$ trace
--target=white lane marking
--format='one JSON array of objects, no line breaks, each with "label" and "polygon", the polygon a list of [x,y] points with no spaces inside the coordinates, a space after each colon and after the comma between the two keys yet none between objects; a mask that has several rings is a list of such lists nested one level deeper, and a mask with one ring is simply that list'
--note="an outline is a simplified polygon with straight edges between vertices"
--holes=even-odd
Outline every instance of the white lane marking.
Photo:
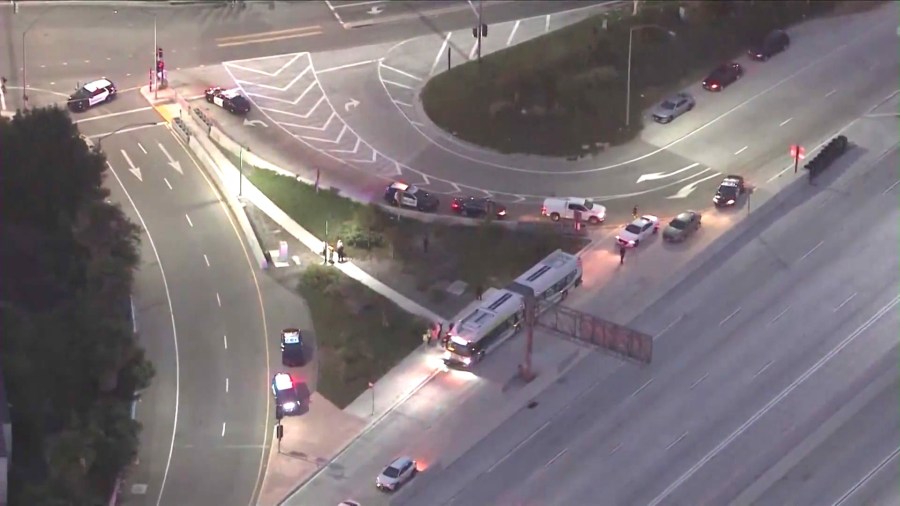
[{"label": "white lane marking", "polygon": [[319,74],[331,72],[346,69],[369,64],[378,62],[379,60],[375,59],[371,59],[338,66],[328,68],[321,70],[316,70],[316,73]]},{"label": "white lane marking", "polygon": [[846,299],[833,309],[833,313],[838,311],[851,301],[851,300],[855,298],[857,294],[857,292],[855,292],[846,298]]},{"label": "white lane marking", "polygon": [[227,351],[228,346],[227,341],[227,335],[223,335],[223,339],[224,347]]},{"label": "white lane marking", "polygon": [[408,108],[413,108],[414,106],[415,105],[411,104],[397,100],[394,100],[394,103]]},{"label": "white lane marking", "polygon": [[818,243],[810,250],[801,257],[798,261],[799,262],[805,259],[809,256],[821,246],[824,242],[823,240]]},{"label": "white lane marking", "polygon": [[210,263],[207,255],[204,252],[203,257],[205,262],[208,268],[209,266],[210,268]]},{"label": "white lane marking", "polygon": [[177,427],[180,396],[180,360],[176,326],[174,316],[174,311],[170,291],[162,262],[154,241],[143,217],[115,170],[110,166],[111,171],[135,212],[147,237],[160,271],[166,296],[173,333],[175,366],[175,406],[173,416],[172,436],[170,442],[170,446],[166,460],[166,464],[160,487],[158,499],[156,505],[160,506],[171,464]]},{"label": "white lane marking", "polygon": [[669,324],[662,330],[652,338],[653,340],[654,341],[660,337],[664,334],[672,327],[678,323],[683,319],[684,315],[681,315]]},{"label": "white lane marking", "polygon": [[186,213],[185,215],[186,219],[191,228],[194,226],[190,218]]},{"label": "white lane marking", "polygon": [[629,396],[631,397],[635,397],[642,391],[651,384],[654,380],[654,378],[652,378],[649,380],[640,387]]},{"label": "white lane marking", "polygon": [[707,371],[702,377],[698,379],[693,383],[691,385],[688,390],[692,390],[709,376],[709,374]]},{"label": "white lane marking", "polygon": [[383,63],[383,58],[382,60],[381,67],[385,68],[410,78],[417,81],[422,81],[422,78],[416,76],[396,68],[387,65]]},{"label": "white lane marking", "polygon": [[510,46],[518,29],[520,25],[521,20],[517,20],[514,25],[512,30],[507,39],[506,44],[507,47]]},{"label": "white lane marking", "polygon": [[452,32],[448,32],[444,40],[440,49],[437,54],[429,72],[429,76],[433,75],[444,54],[447,49]]},{"label": "white lane marking", "polygon": [[501,464],[507,459],[511,456],[519,449],[531,440],[550,424],[550,421],[547,421],[527,438],[514,447],[511,451],[493,465],[486,471],[489,473]]},{"label": "white lane marking", "polygon": [[468,56],[468,59],[471,60],[476,57],[476,55],[478,48],[478,40],[476,39],[473,44]]},{"label": "white lane marking", "polygon": [[735,316],[740,312],[742,308],[738,307],[740,308],[737,309],[725,318],[719,323],[719,326],[722,326]]},{"label": "white lane marking", "polygon": [[151,106],[147,106],[145,107],[137,108],[135,109],[117,112],[81,119],[74,122],[76,124],[78,124],[103,119],[140,112],[152,110],[154,108]]},{"label": "white lane marking", "polygon": [[164,181],[166,185],[167,185],[170,190],[174,189],[173,188],[169,181],[164,176]]},{"label": "white lane marking", "polygon": [[567,448],[561,451],[554,457],[547,462],[544,467],[546,468],[551,466],[554,462],[563,456],[568,450]]},{"label": "white lane marking", "polygon": [[551,15],[547,14],[545,18],[545,33],[549,32]]},{"label": "white lane marking", "polygon": [[885,190],[884,190],[882,194],[886,194],[892,190],[899,184],[900,184],[900,180],[899,180],[895,182]]},{"label": "white lane marking", "polygon": [[216,294],[216,298],[218,306],[221,307],[222,305],[220,295],[217,291]]},{"label": "white lane marking", "polygon": [[354,3],[346,4],[333,5],[333,9],[349,8],[362,6],[374,4],[380,4],[385,2],[385,0],[368,0]]},{"label": "white lane marking", "polygon": [[753,375],[752,379],[754,379],[761,375],[764,371],[765,371],[773,364],[773,360],[770,360],[763,366]]},{"label": "white lane marking", "polygon": [[149,123],[121,129],[121,130],[100,133],[87,136],[90,139],[94,139],[98,138],[105,137],[115,134],[122,134],[131,132],[143,129],[156,127],[168,124],[164,121],[153,123]]},{"label": "white lane marking", "polygon": [[666,447],[666,450],[669,450],[682,441],[688,434],[688,432],[684,432],[681,436],[671,443]]},{"label": "white lane marking", "polygon": [[827,98],[831,96],[837,92],[837,89],[833,89],[824,96],[824,98]]},{"label": "white lane marking", "polygon": [[795,380],[715,447],[651,501],[648,506],[657,506],[667,498],[670,494],[693,476],[696,472],[719,454],[729,445],[755,423],[845,348],[854,340],[883,316],[894,308],[900,301],[900,295],[898,295],[887,304],[880,309],[864,323]]},{"label": "white lane marking", "polygon": [[793,118],[789,118],[779,123],[779,127],[783,126],[790,122],[792,119]]},{"label": "white lane marking", "polygon": [[148,154],[146,150],[139,141],[137,144],[139,148],[144,154]]},{"label": "white lane marking", "polygon": [[414,87],[408,85],[399,83],[394,81],[386,80],[386,79],[381,81],[385,83],[386,84],[388,84],[402,88],[412,90],[413,88]]},{"label": "white lane marking", "polygon": [[226,422],[223,422],[222,427],[222,431],[221,436],[224,437],[226,428]]},{"label": "white lane marking", "polygon": [[225,380],[225,390],[227,394],[229,391],[229,378],[226,377]]},{"label": "white lane marking", "polygon": [[784,310],[768,322],[767,326],[773,324],[783,316],[790,310],[791,306],[789,304]]},{"label": "white lane marking", "polygon": [[833,504],[833,506],[840,506],[876,474],[886,466],[895,458],[900,454],[900,445],[895,450],[884,459],[874,468],[864,476]]},{"label": "white lane marking", "polygon": [[738,155],[748,149],[749,146],[745,146],[735,152],[734,151],[734,155]]},{"label": "white lane marking", "polygon": [[609,454],[612,455],[614,454],[621,448],[622,444],[620,443],[618,443],[610,452]]}]

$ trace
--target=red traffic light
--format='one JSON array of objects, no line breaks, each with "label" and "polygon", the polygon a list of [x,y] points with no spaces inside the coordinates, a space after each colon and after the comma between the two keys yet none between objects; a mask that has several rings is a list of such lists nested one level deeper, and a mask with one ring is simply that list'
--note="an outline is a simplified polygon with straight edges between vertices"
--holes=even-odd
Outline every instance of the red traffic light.
[{"label": "red traffic light", "polygon": [[792,158],[803,159],[805,158],[805,147],[798,145],[790,145],[790,155]]}]

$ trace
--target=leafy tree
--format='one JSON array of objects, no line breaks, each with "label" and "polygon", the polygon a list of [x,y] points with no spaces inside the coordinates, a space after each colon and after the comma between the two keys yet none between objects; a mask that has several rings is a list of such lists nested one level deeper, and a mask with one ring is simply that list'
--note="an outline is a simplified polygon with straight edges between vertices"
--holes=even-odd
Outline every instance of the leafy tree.
[{"label": "leafy tree", "polygon": [[55,506],[106,504],[118,474],[133,460],[138,448],[139,424],[130,418],[130,406],[136,391],[148,386],[154,370],[135,340],[129,318],[129,299],[138,258],[139,227],[130,222],[119,207],[106,202],[108,191],[103,188],[105,156],[88,148],[66,112],[57,107],[24,112],[11,121],[0,121],[0,248],[5,283],[0,284],[0,318],[4,331],[0,336],[0,365],[5,376],[12,417],[14,451],[10,477],[10,504],[37,504]]}]

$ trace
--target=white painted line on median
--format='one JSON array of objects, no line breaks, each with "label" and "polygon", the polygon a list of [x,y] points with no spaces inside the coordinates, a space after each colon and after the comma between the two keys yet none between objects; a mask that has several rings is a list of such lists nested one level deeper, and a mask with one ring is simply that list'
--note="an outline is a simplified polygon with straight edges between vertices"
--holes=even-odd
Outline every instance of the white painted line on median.
[{"label": "white painted line on median", "polygon": [[547,14],[545,18],[545,33],[549,32],[551,15]]},{"label": "white painted line on median", "polygon": [[688,434],[688,432],[684,432],[681,436],[671,443],[666,447],[666,450],[669,450],[682,441]]},{"label": "white painted line on median", "polygon": [[664,334],[672,327],[678,323],[683,319],[684,315],[681,315],[669,324],[662,330],[652,338],[653,340],[654,341]]},{"label": "white painted line on median", "polygon": [[229,391],[229,378],[226,377],[225,380],[225,390],[227,394]]},{"label": "white painted line on median", "polygon": [[220,295],[217,291],[216,294],[216,298],[218,306],[221,307],[222,305]]},{"label": "white painted line on median", "polygon": [[386,84],[388,84],[402,88],[411,90],[414,88],[410,86],[403,84],[388,80],[384,79],[386,80],[381,80]]},{"label": "white painted line on median", "polygon": [[654,378],[652,378],[649,380],[640,387],[629,396],[631,397],[635,397],[642,391],[651,384],[654,380]]},{"label": "white painted line on median", "polygon": [[437,54],[429,72],[429,76],[433,75],[438,65],[442,59],[447,48],[451,37],[453,32],[448,32],[444,40],[440,49]]},{"label": "white painted line on median", "polygon": [[779,123],[779,127],[783,126],[790,122],[792,119],[793,118],[789,118],[783,121],[784,122]]},{"label": "white painted line on median", "polygon": [[146,111],[152,110],[153,109],[152,105],[140,108],[112,113],[81,119],[74,122],[76,124],[114,117]]},{"label": "white painted line on median", "polygon": [[226,422],[223,422],[222,427],[222,431],[221,436],[224,437],[226,428]]},{"label": "white painted line on median", "polygon": [[476,39],[468,55],[468,59],[471,60],[476,57],[476,55],[478,48],[478,43],[477,39]]},{"label": "white painted line on median", "polygon": [[798,261],[799,262],[804,260],[805,259],[818,249],[824,242],[825,241],[819,241],[816,245],[801,257]]},{"label": "white painted line on median", "polygon": [[702,377],[698,379],[693,383],[691,385],[688,390],[692,390],[709,376],[709,374],[707,371]]},{"label": "white painted line on median", "polygon": [[789,304],[785,309],[771,320],[768,322],[767,326],[773,324],[783,316],[790,310],[791,306]]},{"label": "white painted line on median", "polygon": [[609,454],[612,455],[616,453],[622,446],[621,442],[620,444],[619,442],[610,452]]},{"label": "white painted line on median", "polygon": [[168,124],[164,121],[158,122],[145,124],[114,131],[107,132],[91,135],[87,137],[90,139],[104,138],[114,134],[122,134],[131,132],[143,129],[156,127]]},{"label": "white painted line on median", "polygon": [[418,81],[422,81],[422,78],[418,77],[414,75],[383,63],[383,58],[382,60],[381,67],[387,69],[405,76]]},{"label": "white painted line on median", "polygon": [[851,300],[855,298],[857,294],[857,292],[855,292],[846,298],[846,299],[833,309],[833,313],[838,311],[851,301]]},{"label": "white painted line on median", "polygon": [[730,444],[814,374],[882,317],[891,311],[900,301],[900,295],[897,295],[871,317],[807,370],[728,436],[689,469],[673,482],[648,504],[648,506],[657,506],[669,497],[675,490],[692,477],[704,466],[723,451]]},{"label": "white painted line on median", "polygon": [[833,504],[833,506],[840,506],[867,482],[900,454],[900,445],[895,450],[884,459],[874,468],[864,476]]},{"label": "white painted line on median", "polygon": [[827,98],[831,96],[837,92],[837,89],[833,89],[824,96],[824,98]]},{"label": "white painted line on median", "polygon": [[899,180],[895,182],[885,190],[883,191],[883,195],[888,193],[900,184],[900,180]]},{"label": "white painted line on median", "polygon": [[227,341],[227,335],[223,335],[223,339],[224,347],[227,351],[228,346]]},{"label": "white painted line on median", "polygon": [[337,9],[357,7],[368,5],[385,3],[385,0],[369,0],[367,1],[363,1],[354,3],[346,4],[333,5],[332,9]]},{"label": "white painted line on median", "polygon": [[479,16],[478,12],[473,3],[472,0],[467,0],[468,4],[471,8],[475,17],[478,18],[479,18]]},{"label": "white painted line on median", "polygon": [[316,70],[315,73],[318,74],[326,73],[346,69],[378,62],[380,60],[373,59],[337,66],[328,68],[321,70]]},{"label": "white painted line on median", "polygon": [[403,106],[409,108],[413,108],[414,106],[415,105],[411,104],[397,100],[394,100],[394,104],[395,103],[398,105]]},{"label": "white painted line on median", "polygon": [[210,263],[207,255],[204,252],[203,257],[205,262],[208,268],[209,266],[210,268]]},{"label": "white painted line on median", "polygon": [[488,474],[489,473],[501,464],[523,446],[535,437],[545,428],[551,423],[548,421],[535,431],[527,438],[514,447],[513,449],[498,461],[487,470]]},{"label": "white painted line on median", "polygon": [[738,155],[748,149],[748,146],[745,146],[735,152],[734,151],[734,155]]},{"label": "white painted line on median", "polygon": [[167,185],[170,190],[174,189],[173,188],[169,181],[164,176],[164,181],[166,185]]},{"label": "white painted line on median", "polygon": [[719,326],[722,326],[735,316],[741,311],[740,307],[737,309],[719,323]]},{"label": "white painted line on median", "polygon": [[144,148],[140,142],[137,142],[137,144],[139,148],[144,154],[148,154],[148,153],[145,148]]},{"label": "white painted line on median", "polygon": [[766,364],[755,373],[752,378],[753,379],[757,378],[759,376],[765,371],[773,364],[773,360],[769,360]]},{"label": "white painted line on median", "polygon": [[190,215],[185,214],[186,219],[190,227],[193,228],[194,225],[193,224],[189,216]]},{"label": "white painted line on median", "polygon": [[554,462],[563,456],[568,450],[567,448],[561,451],[554,457],[547,462],[544,467],[546,468],[551,466]]},{"label": "white painted line on median", "polygon": [[513,28],[507,39],[506,44],[507,48],[508,47],[510,46],[519,27],[521,22],[520,20],[517,20],[514,24]]}]

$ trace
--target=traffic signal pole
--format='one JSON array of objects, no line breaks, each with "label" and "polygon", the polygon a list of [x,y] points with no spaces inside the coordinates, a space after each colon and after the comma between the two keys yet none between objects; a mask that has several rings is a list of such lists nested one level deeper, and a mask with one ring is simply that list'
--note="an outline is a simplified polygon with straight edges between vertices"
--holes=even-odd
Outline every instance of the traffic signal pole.
[{"label": "traffic signal pole", "polygon": [[159,77],[158,67],[157,60],[158,56],[157,53],[158,49],[157,30],[157,18],[154,14],[154,42],[153,47],[154,63],[151,68],[153,73],[154,79],[154,99],[158,99]]},{"label": "traffic signal pole", "polygon": [[478,21],[478,28],[477,51],[477,57],[479,62],[481,61],[482,49],[483,22],[483,4],[482,0],[479,0]]}]

